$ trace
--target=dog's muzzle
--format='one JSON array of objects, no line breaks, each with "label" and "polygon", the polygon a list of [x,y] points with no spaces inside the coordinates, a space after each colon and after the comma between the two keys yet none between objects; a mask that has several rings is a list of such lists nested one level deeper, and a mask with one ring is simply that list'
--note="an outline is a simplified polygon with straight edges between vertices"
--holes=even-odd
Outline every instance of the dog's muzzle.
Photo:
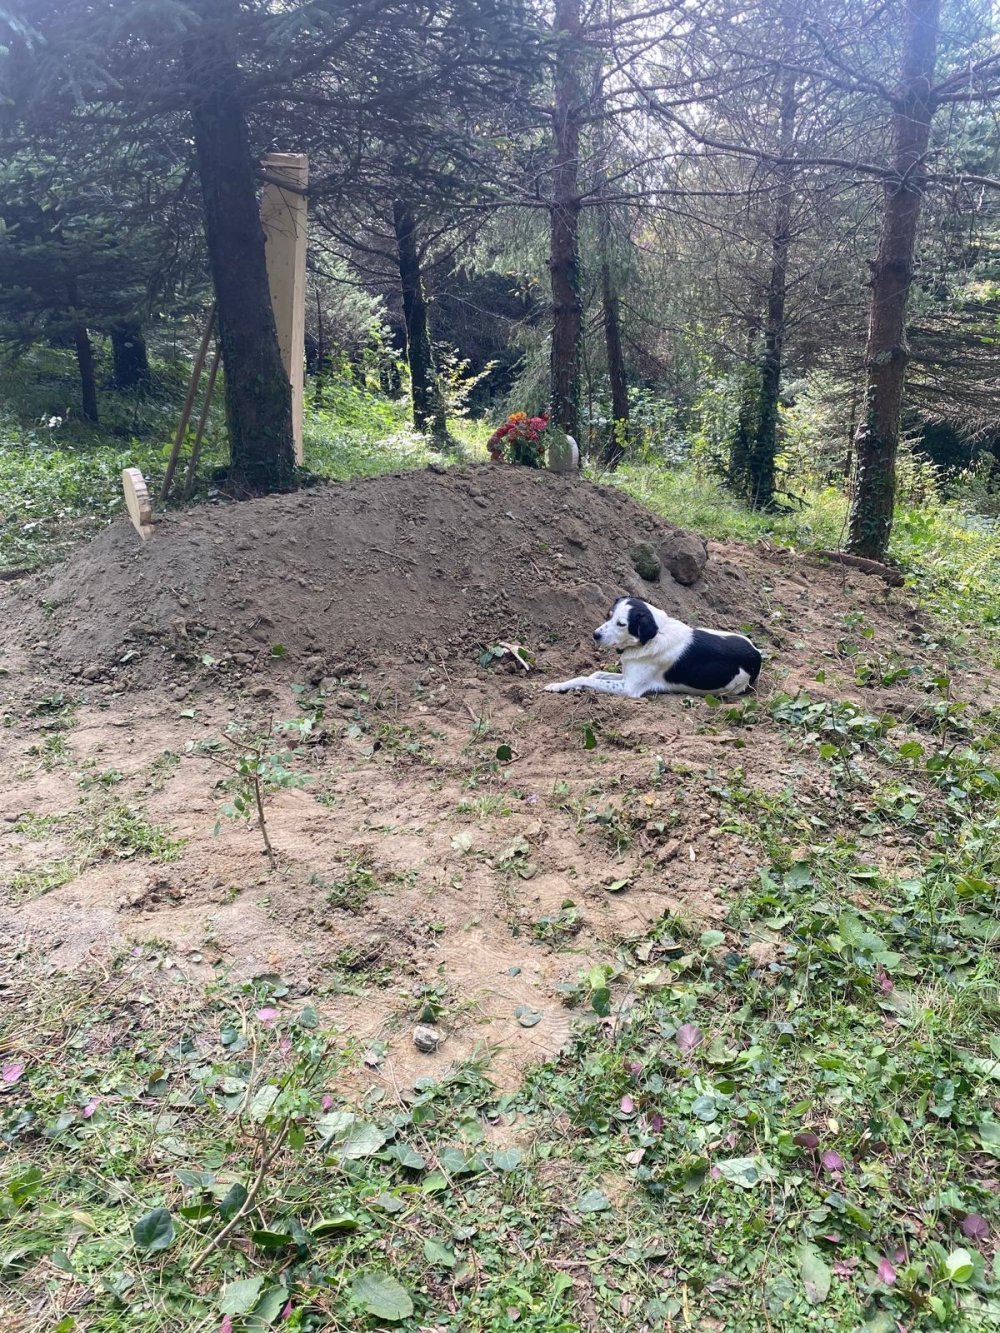
[{"label": "dog's muzzle", "polygon": [[602,632],[600,627],[593,632],[593,638],[596,644],[600,644],[602,640]]}]

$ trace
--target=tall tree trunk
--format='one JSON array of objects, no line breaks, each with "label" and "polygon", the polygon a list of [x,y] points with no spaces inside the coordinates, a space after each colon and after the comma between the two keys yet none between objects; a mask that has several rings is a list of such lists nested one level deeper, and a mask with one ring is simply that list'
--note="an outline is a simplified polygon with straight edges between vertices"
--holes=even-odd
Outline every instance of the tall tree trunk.
[{"label": "tall tree trunk", "polygon": [[146,344],[140,326],[130,323],[113,327],[110,333],[113,359],[113,384],[116,389],[123,392],[131,392],[147,388],[150,380],[150,369]]},{"label": "tall tree trunk", "polygon": [[[771,238],[771,263],[764,327],[764,342],[756,384],[749,387],[742,397],[731,466],[731,478],[744,498],[753,508],[770,509],[775,502],[779,404],[786,322],[785,315],[793,198],[793,175],[791,162],[777,166],[777,184]],[[788,71],[781,78],[778,145],[781,158],[789,158],[793,149],[797,107],[794,72]]]},{"label": "tall tree trunk", "polygon": [[83,416],[95,425],[99,423],[99,412],[93,348],[87,328],[82,324],[75,324],[73,332],[75,349],[81,384],[81,400]]},{"label": "tall tree trunk", "polygon": [[580,200],[579,196],[580,76],[581,0],[556,0],[554,23],[557,45],[553,121],[553,194],[550,213],[550,276],[552,299],[552,329],[550,375],[550,420],[579,441],[579,395],[582,306],[580,297],[579,232]]},{"label": "tall tree trunk", "polygon": [[230,485],[236,494],[259,495],[292,487],[296,478],[290,383],[281,359],[267,276],[264,232],[260,221],[254,167],[240,91],[240,72],[226,33],[235,21],[231,0],[202,0],[205,24],[197,46],[189,50],[189,93],[196,157],[203,198],[206,240],[215,291],[225,377],[226,409],[231,451]]},{"label": "tall tree trunk", "polygon": [[629,427],[629,398],[620,322],[620,296],[616,276],[613,268],[610,218],[607,205],[601,205],[600,216],[602,309],[607,362],[612,402],[612,431],[604,446],[602,458],[608,468],[613,471],[626,455]]},{"label": "tall tree trunk", "polygon": [[410,374],[412,415],[415,428],[422,432],[429,432],[437,439],[446,438],[447,430],[444,406],[435,375],[426,301],[424,295],[415,219],[409,205],[397,198],[393,203],[393,221],[397,250],[406,339],[406,354]]},{"label": "tall tree trunk", "polygon": [[926,156],[935,106],[932,93],[940,15],[940,0],[908,0],[903,6],[903,45],[899,83],[895,94],[892,127],[892,176],[885,182],[882,226],[877,257],[872,267],[870,312],[865,358],[865,395],[855,441],[854,495],[850,516],[848,550],[856,555],[880,561],[886,555],[892,528],[901,409],[908,352],[905,325],[921,203],[926,183]]}]

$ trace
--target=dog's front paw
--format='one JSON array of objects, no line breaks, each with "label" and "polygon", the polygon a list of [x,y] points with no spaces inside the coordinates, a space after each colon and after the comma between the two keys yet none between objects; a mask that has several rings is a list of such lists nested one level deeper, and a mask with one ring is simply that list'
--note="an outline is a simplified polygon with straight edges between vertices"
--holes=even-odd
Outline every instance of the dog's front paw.
[{"label": "dog's front paw", "polygon": [[554,692],[563,693],[568,692],[573,686],[567,682],[556,682],[547,685],[543,688],[547,692]]}]

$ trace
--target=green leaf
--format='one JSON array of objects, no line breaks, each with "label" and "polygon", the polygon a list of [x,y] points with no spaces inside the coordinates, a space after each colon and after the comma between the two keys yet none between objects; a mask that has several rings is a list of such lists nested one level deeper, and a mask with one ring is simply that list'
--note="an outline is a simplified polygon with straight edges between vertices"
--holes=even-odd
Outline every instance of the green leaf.
[{"label": "green leaf", "polygon": [[284,658],[287,654],[287,650],[286,646],[280,643],[276,643],[271,646],[270,652],[272,657],[277,658]]},{"label": "green leaf", "polygon": [[694,1116],[706,1123],[714,1121],[718,1115],[718,1109],[714,1098],[708,1095],[702,1095],[695,1099],[691,1109]]},{"label": "green leaf", "polygon": [[989,1154],[996,1157],[1000,1157],[1000,1121],[987,1120],[979,1123],[978,1128],[982,1147]]},{"label": "green leaf", "polygon": [[797,1247],[796,1252],[800,1274],[804,1284],[806,1297],[810,1305],[822,1304],[828,1297],[831,1285],[832,1273],[817,1247],[806,1242]]},{"label": "green leaf", "polygon": [[764,1157],[745,1157],[720,1160],[715,1164],[724,1179],[745,1189],[753,1188],[764,1180],[773,1178],[774,1172]]},{"label": "green leaf", "polygon": [[585,725],[583,731],[583,748],[588,751],[596,748],[597,743],[595,733],[590,725]]},{"label": "green leaf", "polygon": [[37,1165],[33,1165],[10,1181],[7,1187],[8,1192],[15,1207],[21,1207],[26,1202],[39,1190],[43,1177],[43,1173]]},{"label": "green leaf", "polygon": [[949,1279],[956,1284],[966,1284],[973,1275],[975,1267],[973,1257],[967,1249],[959,1248],[952,1251],[945,1260],[945,1270]]},{"label": "green leaf", "polygon": [[259,1123],[267,1118],[280,1094],[280,1089],[274,1085],[264,1085],[256,1092],[249,1105],[248,1112],[251,1120]]},{"label": "green leaf", "polygon": [[424,1243],[423,1250],[426,1262],[451,1269],[455,1267],[457,1260],[453,1251],[447,1247],[432,1239],[427,1239]]},{"label": "green leaf", "polygon": [[522,1027],[527,1028],[531,1028],[537,1025],[541,1021],[544,1016],[544,1011],[535,1011],[526,1005],[520,1005],[515,1010],[515,1016]]},{"label": "green leaf", "polygon": [[377,1195],[373,1201],[374,1205],[391,1214],[395,1214],[404,1210],[406,1206],[405,1202],[397,1196],[386,1192]]},{"label": "green leaf", "polygon": [[345,1213],[322,1219],[311,1227],[311,1233],[314,1238],[321,1239],[335,1235],[346,1234],[356,1231],[359,1225],[358,1221],[354,1216]]},{"label": "green leaf", "polygon": [[169,1212],[161,1207],[151,1210],[135,1223],[132,1234],[136,1247],[149,1253],[156,1253],[167,1249],[173,1242],[175,1234],[173,1221]]},{"label": "green leaf", "polygon": [[412,1316],[414,1309],[412,1300],[400,1283],[390,1276],[378,1273],[359,1274],[352,1285],[351,1292],[353,1300],[364,1312],[376,1318],[396,1322]]},{"label": "green leaf", "polygon": [[712,949],[725,942],[726,937],[724,932],[712,929],[701,933],[699,942],[704,949]]},{"label": "green leaf", "polygon": [[273,1286],[266,1290],[260,1300],[254,1307],[252,1311],[252,1318],[248,1328],[266,1328],[277,1320],[288,1301],[288,1290],[282,1286]]},{"label": "green leaf", "polygon": [[614,881],[607,886],[607,892],[614,894],[624,891],[631,883],[631,879],[627,878]]},{"label": "green leaf", "polygon": [[513,758],[513,754],[511,746],[506,744],[501,744],[496,751],[496,758],[502,762],[510,762]]},{"label": "green leaf", "polygon": [[256,1245],[267,1250],[273,1250],[285,1248],[294,1243],[294,1237],[289,1233],[262,1229],[250,1231],[250,1239]]},{"label": "green leaf", "polygon": [[248,1196],[247,1191],[241,1183],[234,1183],[219,1204],[219,1212],[223,1221],[227,1222],[236,1216],[246,1201]]},{"label": "green leaf", "polygon": [[226,1284],[223,1289],[219,1303],[219,1311],[225,1315],[244,1315],[249,1313],[257,1303],[264,1284],[264,1276],[259,1276],[241,1280]]},{"label": "green leaf", "polygon": [[335,1150],[337,1156],[341,1161],[358,1160],[377,1154],[383,1148],[389,1136],[376,1125],[364,1123],[356,1123],[351,1128],[346,1138]]},{"label": "green leaf", "polygon": [[503,1172],[510,1172],[515,1170],[520,1166],[523,1156],[522,1152],[516,1148],[496,1152],[492,1161],[496,1169]]},{"label": "green leaf", "polygon": [[585,1193],[578,1201],[576,1205],[576,1210],[581,1213],[596,1213],[606,1211],[612,1207],[611,1202],[605,1193],[599,1189],[594,1189]]},{"label": "green leaf", "polygon": [[391,1145],[386,1150],[386,1154],[392,1157],[402,1166],[407,1169],[420,1171],[424,1169],[426,1164],[425,1158],[414,1150],[410,1145],[404,1142]]}]

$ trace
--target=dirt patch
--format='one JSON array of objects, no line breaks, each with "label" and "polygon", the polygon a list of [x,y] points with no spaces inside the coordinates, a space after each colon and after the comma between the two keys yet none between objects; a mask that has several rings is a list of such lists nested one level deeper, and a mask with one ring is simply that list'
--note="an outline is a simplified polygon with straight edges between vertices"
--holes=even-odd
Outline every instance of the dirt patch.
[{"label": "dirt patch", "polygon": [[[176,676],[178,669],[210,656],[218,671],[314,679],[351,669],[460,658],[506,637],[558,658],[582,641],[622,591],[643,596],[692,623],[747,626],[773,645],[781,642],[783,627],[773,613],[772,594],[778,570],[762,558],[714,545],[708,567],[693,588],[683,587],[665,570],[654,584],[638,576],[628,553],[639,542],[657,550],[676,531],[614,488],[523,469],[482,466],[395,475],[247,503],[163,515],[152,539],[142,545],[126,520],[115,523],[63,565],[5,591],[14,616],[7,634],[13,646],[32,645],[79,677],[113,679],[119,688],[144,687]],[[798,567],[801,599],[833,608],[845,602],[843,575]],[[879,583],[859,577],[865,601],[884,601]]]},{"label": "dirt patch", "polygon": [[[899,678],[899,661],[934,675],[942,661],[902,594],[875,580],[740,546],[711,544],[707,570],[693,587],[643,581],[628,562],[635,542],[659,546],[673,530],[614,489],[517,469],[477,468],[410,474],[167,518],[145,547],[123,522],[79,550],[68,565],[1,591],[7,647],[6,760],[0,780],[0,946],[9,968],[105,974],[125,952],[155,980],[200,986],[212,978],[280,975],[293,1003],[305,996],[368,1053],[360,1074],[405,1083],[484,1049],[500,1084],[567,1040],[580,974],[667,914],[678,929],[716,925],[756,876],[756,857],[740,837],[720,828],[718,790],[733,778],[776,797],[787,788],[822,815],[830,768],[764,717],[746,730],[699,700],[547,696],[538,687],[557,672],[594,667],[590,630],[621,591],[636,593],[694,623],[748,627],[770,655],[761,688],[853,699],[873,711],[918,712],[928,699],[918,677]],[[253,728],[302,709],[288,682],[326,681],[322,738],[295,756],[307,785],[271,798],[268,819],[280,870],[269,874],[256,830],[220,820],[222,772],[203,748],[235,719]],[[521,641],[538,659],[528,675],[507,658],[481,667],[479,651],[498,640]],[[412,1029],[427,1004],[438,1011],[443,1042],[433,1055],[415,1050]],[[141,815],[142,829],[108,834],[108,809]],[[858,683],[861,657],[875,662],[873,684]],[[984,680],[968,674],[957,687],[981,692]],[[169,838],[169,855],[149,851]]]}]

